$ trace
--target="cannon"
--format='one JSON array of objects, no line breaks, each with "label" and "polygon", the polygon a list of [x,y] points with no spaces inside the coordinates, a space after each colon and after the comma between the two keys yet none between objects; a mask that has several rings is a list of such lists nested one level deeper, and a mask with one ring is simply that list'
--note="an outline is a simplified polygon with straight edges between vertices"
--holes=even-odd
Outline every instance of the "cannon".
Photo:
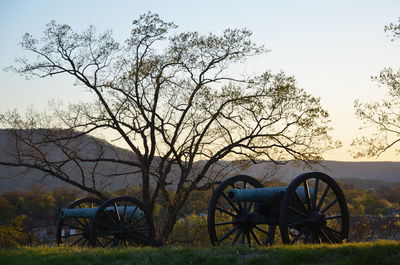
[{"label": "cannon", "polygon": [[149,245],[154,242],[155,232],[152,216],[143,203],[135,198],[124,196],[120,196],[109,199],[103,202],[95,198],[86,198],[75,201],[67,207],[62,209],[59,220],[56,232],[57,243],[60,245],[87,247],[87,246],[96,247],[138,246]]},{"label": "cannon", "polygon": [[[286,187],[265,187],[257,180],[249,176],[243,175],[234,176],[223,181],[216,187],[209,202],[208,213],[208,231],[212,245],[230,245],[245,244],[249,246],[256,245],[271,245],[275,243],[291,244],[308,243],[342,243],[348,239],[349,229],[349,214],[346,201],[342,191],[334,179],[323,173],[317,172],[307,172],[298,176]],[[275,228],[279,226],[280,234]]]}]

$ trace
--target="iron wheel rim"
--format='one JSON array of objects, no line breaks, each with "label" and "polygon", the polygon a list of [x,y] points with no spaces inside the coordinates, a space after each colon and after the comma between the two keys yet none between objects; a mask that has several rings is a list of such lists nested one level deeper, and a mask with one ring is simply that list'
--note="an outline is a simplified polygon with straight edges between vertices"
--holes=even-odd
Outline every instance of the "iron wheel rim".
[{"label": "iron wheel rim", "polygon": [[[268,225],[246,224],[246,216],[253,211],[257,204],[250,202],[234,202],[227,197],[227,190],[231,188],[262,188],[263,186],[259,181],[249,176],[243,175],[238,175],[225,180],[219,184],[213,193],[208,208],[208,215],[207,219],[209,236],[213,246],[227,244],[233,245],[246,244],[251,247],[253,245],[272,245],[274,240],[275,230],[275,225]],[[217,229],[226,230],[228,231],[220,233]],[[218,217],[218,213],[222,215]]]},{"label": "iron wheel rim", "polygon": [[[288,187],[282,200],[280,210],[279,223],[282,241],[284,244],[309,243],[329,243],[329,244],[345,242],[348,238],[349,230],[349,214],[347,204],[343,193],[336,181],[324,173],[316,172],[308,172],[300,175],[293,180]],[[304,190],[304,197],[300,196],[301,190]]]},{"label": "iron wheel rim", "polygon": [[[66,219],[60,218],[57,225],[56,239],[58,245],[64,245],[75,246],[86,247],[90,246],[89,239],[89,228],[90,218],[70,218]],[[75,201],[68,206],[67,209],[82,208],[92,208],[97,207],[102,204],[102,200],[95,198],[84,198]],[[68,227],[70,231],[75,230],[79,230],[79,232],[73,234],[65,235],[66,227]]]},{"label": "iron wheel rim", "polygon": [[[92,246],[111,247],[135,247],[149,245],[154,242],[155,232],[153,219],[151,214],[142,202],[134,198],[125,196],[118,196],[110,199],[103,203],[91,220],[89,230],[89,239]],[[132,216],[138,214],[137,218],[128,218],[127,210],[130,205],[136,207],[131,214]],[[109,208],[116,209],[112,212],[108,211]]]}]

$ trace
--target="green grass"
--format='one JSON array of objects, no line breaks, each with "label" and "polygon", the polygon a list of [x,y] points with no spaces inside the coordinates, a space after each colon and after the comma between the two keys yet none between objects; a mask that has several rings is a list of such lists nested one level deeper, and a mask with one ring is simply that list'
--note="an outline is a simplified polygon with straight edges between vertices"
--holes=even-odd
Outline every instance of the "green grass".
[{"label": "green grass", "polygon": [[270,264],[275,265],[306,264],[366,265],[371,264],[381,265],[390,264],[400,265],[400,242],[390,241],[381,241],[370,243],[356,243],[337,245],[322,245],[276,246],[268,248],[260,248],[250,249],[246,247],[187,248],[168,247],[156,248],[130,248],[108,249],[85,249],[61,247],[26,247],[15,249],[0,249],[0,265],[82,265],[114,265],[137,264],[143,265],[152,264],[169,264],[173,265],[186,264],[202,264],[225,265],[241,264],[264,265]]}]

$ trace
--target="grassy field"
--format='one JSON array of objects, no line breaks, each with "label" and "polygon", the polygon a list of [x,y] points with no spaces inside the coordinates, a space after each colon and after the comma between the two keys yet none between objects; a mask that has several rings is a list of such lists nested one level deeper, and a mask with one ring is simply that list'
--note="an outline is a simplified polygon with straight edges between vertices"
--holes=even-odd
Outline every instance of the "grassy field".
[{"label": "grassy field", "polygon": [[380,241],[372,243],[334,245],[278,246],[267,248],[227,247],[203,248],[177,248],[173,247],[149,248],[91,249],[68,248],[58,247],[27,247],[15,249],[6,249],[0,250],[0,265],[7,265],[88,265],[114,265],[137,264],[143,265],[152,264],[172,264],[176,265],[183,264],[202,264],[225,265],[241,264],[264,265],[271,264],[275,265],[306,264],[326,264],[361,265],[374,264],[378,265],[391,264],[400,265],[400,242],[388,241]]}]

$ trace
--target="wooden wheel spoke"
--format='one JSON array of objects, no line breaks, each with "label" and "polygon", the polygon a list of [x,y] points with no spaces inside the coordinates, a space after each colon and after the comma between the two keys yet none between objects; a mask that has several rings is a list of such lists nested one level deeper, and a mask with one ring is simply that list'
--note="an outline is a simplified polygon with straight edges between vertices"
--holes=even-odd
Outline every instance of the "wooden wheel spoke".
[{"label": "wooden wheel spoke", "polygon": [[319,237],[319,233],[315,233],[317,234],[314,234],[314,241],[319,244],[322,244],[322,241],[320,235]]},{"label": "wooden wheel spoke", "polygon": [[342,215],[334,215],[336,216],[330,216],[324,218],[327,220],[342,218]]},{"label": "wooden wheel spoke", "polygon": [[109,240],[102,246],[105,247],[106,247],[115,241],[115,239],[113,238],[106,238]]},{"label": "wooden wheel spoke", "polygon": [[294,193],[295,195],[295,197],[303,209],[305,213],[307,212],[307,208],[305,207],[305,203],[301,197],[298,193],[296,189]]},{"label": "wooden wheel spoke", "polygon": [[240,213],[241,212],[245,211],[244,210],[244,206],[243,208],[242,202],[238,201],[237,202]]},{"label": "wooden wheel spoke", "polygon": [[334,229],[328,226],[325,226],[326,229],[340,238],[341,236],[341,232]]},{"label": "wooden wheel spoke", "polygon": [[253,230],[250,230],[250,232],[254,239],[258,245],[262,246],[262,244],[258,237],[254,232]]},{"label": "wooden wheel spoke", "polygon": [[243,231],[242,230],[241,237],[240,241],[242,245],[245,243],[245,232]]},{"label": "wooden wheel spoke", "polygon": [[314,191],[312,197],[311,204],[313,209],[316,209],[317,196],[318,192],[319,184],[319,178],[316,178],[314,186]]},{"label": "wooden wheel spoke", "polygon": [[[87,227],[89,225],[86,219],[87,218],[75,218],[73,219],[83,227]],[[83,219],[84,221],[84,223],[82,223],[80,219]]]},{"label": "wooden wheel spoke", "polygon": [[[83,218],[83,219],[85,223],[86,224],[81,223],[79,219],[77,218],[74,219],[83,226],[87,226],[86,227],[89,225],[86,219],[87,218]],[[82,209],[82,205],[80,204],[77,206]],[[91,202],[91,208],[93,208],[93,202]],[[86,208],[85,206],[84,208]]]},{"label": "wooden wheel spoke", "polygon": [[304,226],[298,233],[298,234],[294,236],[294,237],[290,242],[290,244],[293,244],[305,233],[306,229]]},{"label": "wooden wheel spoke", "polygon": [[106,212],[105,208],[103,212],[105,213],[105,217],[106,215],[110,221],[115,225],[117,225],[114,219],[108,212],[107,210]]},{"label": "wooden wheel spoke", "polygon": [[128,234],[129,234],[129,238],[133,238],[139,240],[141,242],[145,243],[151,241],[145,236],[147,235],[144,235],[135,231],[129,231]]},{"label": "wooden wheel spoke", "polygon": [[237,242],[241,234],[240,230],[236,230],[236,233],[234,238],[232,242],[232,246],[236,245]]},{"label": "wooden wheel spoke", "polygon": [[264,229],[261,228],[256,225],[255,224],[254,228],[265,234],[269,236],[271,234],[269,232],[264,230]]},{"label": "wooden wheel spoke", "polygon": [[88,241],[89,240],[85,237],[84,241],[79,245],[82,247],[88,242]]},{"label": "wooden wheel spoke", "polygon": [[117,206],[116,202],[114,202],[113,205],[114,210],[117,217],[117,220],[120,221],[121,221],[120,212],[119,214],[118,204]]},{"label": "wooden wheel spoke", "polygon": [[222,236],[219,240],[219,242],[221,242],[227,238],[238,229],[238,226],[236,226]]},{"label": "wooden wheel spoke", "polygon": [[216,209],[233,217],[234,217],[238,216],[226,210],[219,207],[216,207]]},{"label": "wooden wheel spoke", "polygon": [[252,207],[253,209],[254,202],[250,202],[248,208],[248,212],[251,212]]},{"label": "wooden wheel spoke", "polygon": [[250,233],[248,232],[245,233],[247,243],[250,248],[251,246],[251,240]]},{"label": "wooden wheel spoke", "polygon": [[329,203],[328,204],[328,205],[324,207],[325,208],[321,210],[321,213],[324,213],[335,204],[338,200],[337,198],[335,199]]},{"label": "wooden wheel spoke", "polygon": [[[98,234],[95,241],[103,247],[107,247],[110,243],[110,242],[114,241],[114,238],[111,238],[104,235],[99,234],[99,236]],[[107,241],[106,242],[105,244],[103,244],[105,243],[99,240],[100,239],[102,238]]]},{"label": "wooden wheel spoke", "polygon": [[229,198],[223,191],[222,194],[222,195],[225,199],[227,201],[237,214],[241,213],[239,211],[239,210]]},{"label": "wooden wheel spoke", "polygon": [[81,237],[75,241],[70,245],[73,246],[77,244],[82,240],[86,238],[85,237]]},{"label": "wooden wheel spoke", "polygon": [[225,222],[217,223],[213,224],[216,226],[227,225],[234,224],[235,222],[236,221],[231,221],[229,222]]},{"label": "wooden wheel spoke", "polygon": [[141,233],[142,232],[147,230],[139,230],[136,228],[131,228],[130,230],[129,228],[127,232],[129,235],[133,234],[131,235],[137,235],[141,236],[146,237],[146,235]]},{"label": "wooden wheel spoke", "polygon": [[132,220],[133,220],[133,218],[135,215],[139,207],[136,205],[134,211],[130,214],[130,218],[127,219]]},{"label": "wooden wheel spoke", "polygon": [[333,242],[330,237],[329,237],[326,229],[324,227],[323,229],[322,227],[321,232],[323,236],[328,242],[332,244]]},{"label": "wooden wheel spoke", "polygon": [[322,228],[322,231],[327,238],[328,236],[329,241],[333,243],[341,243],[342,241],[342,237],[341,232],[338,231],[334,229],[327,226],[326,226]]},{"label": "wooden wheel spoke", "polygon": [[325,199],[330,188],[330,187],[328,184],[324,191],[320,198],[320,199],[317,206],[316,207],[316,208],[318,211],[321,207]]},{"label": "wooden wheel spoke", "polygon": [[100,246],[104,247],[104,244],[96,238],[95,240],[97,244],[102,245]]},{"label": "wooden wheel spoke", "polygon": [[131,243],[132,246],[138,246],[138,244],[130,238],[126,239]]},{"label": "wooden wheel spoke", "polygon": [[136,225],[140,223],[140,222],[146,218],[145,214],[144,216],[143,214],[141,217],[137,219],[130,223],[133,225]]},{"label": "wooden wheel spoke", "polygon": [[312,210],[310,198],[309,186],[306,178],[303,183],[305,196],[306,204],[308,208],[309,211]]},{"label": "wooden wheel spoke", "polygon": [[296,209],[291,206],[289,206],[289,210],[290,210],[298,215],[302,217],[307,218],[307,216],[303,213]]}]

